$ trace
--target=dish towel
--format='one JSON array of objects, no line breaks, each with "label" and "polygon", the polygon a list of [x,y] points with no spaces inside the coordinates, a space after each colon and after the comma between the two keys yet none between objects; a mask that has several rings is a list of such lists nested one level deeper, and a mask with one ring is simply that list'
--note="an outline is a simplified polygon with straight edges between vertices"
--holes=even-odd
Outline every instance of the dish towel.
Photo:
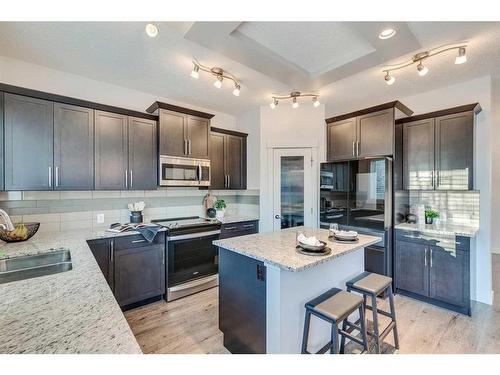
[{"label": "dish towel", "polygon": [[135,228],[131,228],[130,231],[136,231],[140,233],[149,243],[153,242],[156,235],[162,228],[161,226],[144,226]]}]

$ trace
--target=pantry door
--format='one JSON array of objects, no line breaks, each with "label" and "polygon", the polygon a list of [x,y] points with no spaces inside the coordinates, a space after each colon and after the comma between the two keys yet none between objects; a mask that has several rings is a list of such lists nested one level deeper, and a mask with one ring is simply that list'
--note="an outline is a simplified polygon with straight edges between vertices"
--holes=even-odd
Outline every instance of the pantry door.
[{"label": "pantry door", "polygon": [[273,151],[273,230],[276,231],[287,228],[301,226],[314,226],[313,219],[313,188],[314,184],[312,170],[312,150],[309,148],[275,148]]}]

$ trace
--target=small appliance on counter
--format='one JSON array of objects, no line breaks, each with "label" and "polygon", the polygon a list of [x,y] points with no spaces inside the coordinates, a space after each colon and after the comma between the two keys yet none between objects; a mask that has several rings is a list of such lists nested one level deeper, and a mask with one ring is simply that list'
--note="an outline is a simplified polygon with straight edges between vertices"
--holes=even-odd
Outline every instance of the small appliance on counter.
[{"label": "small appliance on counter", "polygon": [[159,162],[159,184],[162,186],[210,186],[210,160],[204,159],[197,159],[185,157],[174,157],[161,155]]}]

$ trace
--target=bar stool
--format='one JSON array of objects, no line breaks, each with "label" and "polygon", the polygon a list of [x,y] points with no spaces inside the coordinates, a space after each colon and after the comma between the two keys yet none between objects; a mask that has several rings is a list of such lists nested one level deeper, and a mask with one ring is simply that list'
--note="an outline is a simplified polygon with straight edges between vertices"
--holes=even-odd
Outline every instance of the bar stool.
[{"label": "bar stool", "polygon": [[[311,315],[313,315],[332,324],[331,333],[331,341],[324,345],[316,354],[324,354],[329,348],[331,354],[339,354],[338,343],[338,335],[340,334],[344,342],[346,337],[355,342],[363,346],[363,352],[368,350],[364,313],[365,312],[363,299],[359,296],[341,290],[337,288],[333,288],[315,298],[305,304],[306,311],[301,352],[303,354],[311,354],[307,349]],[[348,321],[348,317],[358,309],[360,316],[359,325]],[[361,333],[361,340],[349,333],[355,329]],[[344,329],[340,330],[337,325],[343,321],[343,327],[348,327],[352,330],[348,332]],[[341,353],[345,352],[342,347]]]},{"label": "bar stool", "polygon": [[[374,273],[364,272],[363,273],[354,278],[346,283],[347,291],[351,292],[352,291],[362,294],[365,308],[372,310],[373,316],[373,332],[369,331],[366,333],[374,337],[375,341],[375,350],[378,355],[380,352],[380,342],[393,330],[395,348],[399,350],[399,342],[397,329],[396,316],[394,305],[392,286],[392,279],[386,276]],[[385,311],[377,308],[377,297],[385,292],[389,298],[390,312]],[[391,318],[391,321],[387,327],[379,334],[378,319],[378,314],[380,314]],[[366,301],[367,297],[371,297],[371,306],[367,305]]]}]

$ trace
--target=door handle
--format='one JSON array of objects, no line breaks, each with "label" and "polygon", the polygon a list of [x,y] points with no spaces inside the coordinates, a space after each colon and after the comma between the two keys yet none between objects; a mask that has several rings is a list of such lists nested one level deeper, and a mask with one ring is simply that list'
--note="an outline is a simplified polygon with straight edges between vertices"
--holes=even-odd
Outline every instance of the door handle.
[{"label": "door handle", "polygon": [[197,168],[198,180],[200,183],[202,179],[202,168],[200,164],[199,164]]},{"label": "door handle", "polygon": [[356,144],[356,155],[359,156],[359,141],[357,141]]},{"label": "door handle", "polygon": [[130,173],[130,186],[132,189],[133,185],[133,171],[131,168]]},{"label": "door handle", "polygon": [[275,215],[275,219],[281,220],[282,219],[280,215],[276,214],[278,215]]},{"label": "door handle", "polygon": [[162,263],[164,266],[165,262],[165,250],[164,248],[160,248],[160,250],[162,254]]},{"label": "door handle", "polygon": [[139,243],[146,242],[146,240],[136,240],[132,241],[132,243]]},{"label": "door handle", "polygon": [[433,265],[433,250],[431,246],[430,251],[430,266],[432,269]]},{"label": "door handle", "polygon": [[355,143],[353,140],[352,145],[352,155],[355,156]]},{"label": "door handle", "polygon": [[52,168],[50,165],[48,168],[48,186],[51,187],[52,187]]},{"label": "door handle", "polygon": [[230,176],[228,173],[227,177],[228,175],[228,186],[226,187],[230,188]]},{"label": "door handle", "polygon": [[191,141],[189,138],[188,143],[188,155],[191,155]]},{"label": "door handle", "polygon": [[114,260],[114,243],[113,239],[110,243],[110,261],[113,262]]},{"label": "door handle", "polygon": [[187,147],[187,141],[188,140],[184,139],[184,154],[186,155],[188,154]]},{"label": "door handle", "polygon": [[129,170],[125,169],[125,187],[128,188],[128,171]]},{"label": "door handle", "polygon": [[55,170],[55,186],[58,187],[59,185],[59,169],[56,165]]}]

